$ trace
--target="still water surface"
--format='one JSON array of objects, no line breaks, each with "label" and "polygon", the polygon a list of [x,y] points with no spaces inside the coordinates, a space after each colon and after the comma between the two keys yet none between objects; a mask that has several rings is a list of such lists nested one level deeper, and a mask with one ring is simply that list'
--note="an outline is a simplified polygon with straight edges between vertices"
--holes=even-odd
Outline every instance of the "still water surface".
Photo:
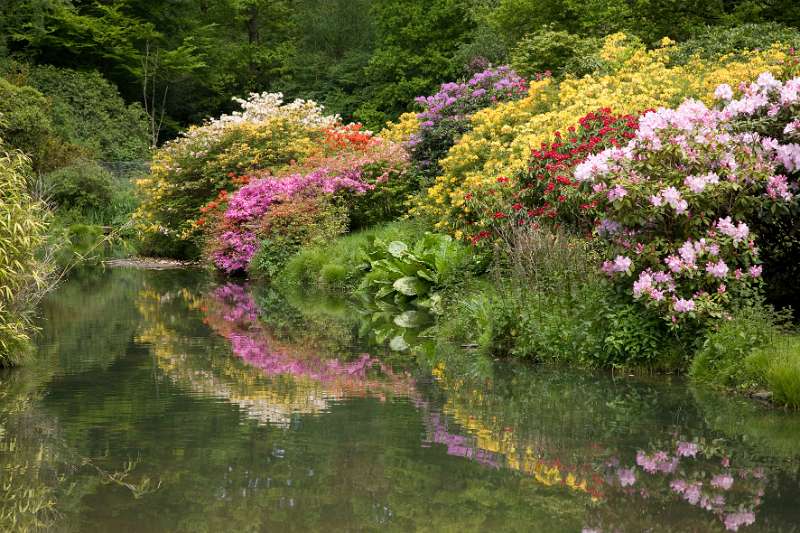
[{"label": "still water surface", "polygon": [[368,347],[354,311],[333,301],[286,301],[271,290],[252,291],[235,284],[216,285],[199,272],[114,270],[81,273],[51,296],[45,304],[38,365],[0,375],[0,528],[66,531],[546,531],[800,531],[800,415],[779,412],[665,379],[635,379],[498,364],[463,355],[461,365],[433,358],[411,363],[409,356]]}]

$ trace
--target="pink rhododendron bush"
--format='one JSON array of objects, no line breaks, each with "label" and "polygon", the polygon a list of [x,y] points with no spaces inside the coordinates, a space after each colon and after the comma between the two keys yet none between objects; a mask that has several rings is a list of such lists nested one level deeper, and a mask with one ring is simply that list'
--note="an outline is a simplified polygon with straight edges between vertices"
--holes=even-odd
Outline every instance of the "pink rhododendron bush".
[{"label": "pink rhododendron bush", "polygon": [[712,109],[697,101],[687,100],[676,109],[659,109],[641,116],[635,137],[623,146],[610,148],[590,157],[574,169],[574,180],[583,183],[601,218],[595,232],[608,242],[608,257],[601,268],[615,283],[625,286],[635,300],[659,312],[675,325],[689,318],[724,317],[732,302],[760,284],[764,258],[759,247],[760,233],[769,233],[774,222],[792,218],[796,210],[797,173],[800,168],[800,145],[795,143],[800,96],[800,78],[782,83],[769,74],[763,74],[753,84],[740,86],[741,97],[735,99],[733,90],[724,84],[717,89],[718,105]]}]

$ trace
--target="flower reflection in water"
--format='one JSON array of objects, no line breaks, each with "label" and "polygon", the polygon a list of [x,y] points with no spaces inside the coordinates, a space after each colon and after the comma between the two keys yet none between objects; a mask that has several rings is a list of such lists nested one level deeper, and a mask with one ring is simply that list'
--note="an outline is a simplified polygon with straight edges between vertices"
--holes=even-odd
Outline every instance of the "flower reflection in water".
[{"label": "flower reflection in water", "polygon": [[[425,426],[423,447],[442,446],[448,455],[464,458],[491,469],[510,469],[523,473],[541,485],[555,488],[564,487],[587,496],[586,502],[592,510],[585,531],[616,531],[628,520],[618,513],[625,509],[640,508],[644,516],[665,511],[680,514],[680,506],[689,506],[697,512],[710,515],[722,527],[732,532],[753,524],[768,483],[763,469],[733,466],[730,452],[722,449],[719,441],[710,444],[703,440],[672,437],[668,444],[638,451],[627,464],[614,457],[618,447],[615,443],[594,442],[577,449],[563,448],[552,435],[528,434],[513,426],[506,426],[489,405],[473,404],[482,394],[459,378],[449,378],[442,367],[433,371],[438,387],[447,392],[447,399],[441,407],[428,400],[419,390],[410,374],[397,372],[377,358],[366,354],[347,360],[323,356],[303,343],[291,343],[280,339],[259,319],[260,309],[244,287],[229,284],[216,289],[206,300],[206,323],[229,342],[233,354],[251,367],[268,376],[290,376],[298,383],[314,383],[310,393],[325,403],[328,399],[358,396],[379,397],[399,396],[411,400],[422,414]],[[558,457],[571,456],[570,462],[562,463]]]},{"label": "flower reflection in water", "polygon": [[[635,466],[625,467],[614,457],[605,464],[606,482],[612,487],[616,487],[617,494],[611,496],[620,496],[624,499],[641,498],[645,500],[680,501],[711,514],[729,531],[735,531],[744,526],[752,525],[756,521],[755,511],[764,496],[767,480],[763,468],[733,468],[729,457],[721,452],[718,445],[676,439],[668,446],[663,446],[649,453],[639,449],[636,455]],[[614,527],[605,527],[601,524],[592,524],[583,531],[613,531]]]},{"label": "flower reflection in water", "polygon": [[[600,495],[599,477],[589,482],[590,466],[579,467],[562,464],[559,459],[547,460],[544,452],[533,443],[520,440],[509,427],[502,435],[496,435],[477,418],[446,406],[441,412],[420,393],[410,375],[397,372],[377,358],[364,354],[347,362],[335,357],[324,358],[312,349],[279,340],[259,318],[260,309],[245,287],[230,283],[215,289],[206,300],[204,321],[218,334],[229,341],[232,353],[248,365],[270,376],[291,376],[297,383],[310,382],[317,384],[312,393],[320,400],[358,396],[375,396],[384,400],[389,394],[410,399],[424,416],[426,433],[422,446],[443,445],[448,455],[464,458],[495,469],[503,467],[521,472],[544,486],[564,486],[595,498]],[[440,386],[454,395],[459,391],[451,390],[442,373],[438,371],[437,376]]]},{"label": "flower reflection in water", "polygon": [[268,376],[287,375],[304,380],[310,380],[323,385],[322,395],[333,397],[375,395],[384,400],[390,393],[401,396],[412,396],[414,392],[413,381],[408,373],[398,373],[378,359],[368,354],[363,354],[352,360],[344,361],[336,357],[324,358],[304,347],[279,340],[258,320],[259,308],[244,286],[229,283],[218,288],[210,294],[206,308],[206,322],[215,332],[229,341],[233,354],[250,366],[258,369]]}]

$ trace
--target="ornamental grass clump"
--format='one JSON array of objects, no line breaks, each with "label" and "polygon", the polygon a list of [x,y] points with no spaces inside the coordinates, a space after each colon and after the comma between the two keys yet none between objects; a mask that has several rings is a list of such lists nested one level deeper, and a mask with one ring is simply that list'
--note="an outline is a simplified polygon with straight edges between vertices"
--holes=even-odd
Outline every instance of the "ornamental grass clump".
[{"label": "ornamental grass clump", "polygon": [[642,115],[636,135],[626,146],[609,148],[576,166],[573,178],[591,189],[590,197],[602,217],[596,231],[610,247],[602,269],[614,282],[627,286],[632,298],[659,312],[674,325],[690,318],[724,318],[733,301],[759,283],[763,269],[756,236],[752,230],[762,213],[790,211],[796,202],[796,178],[800,162],[800,146],[742,129],[748,120],[756,117],[761,109],[777,117],[783,108],[792,108],[797,104],[800,78],[783,85],[767,72],[750,85],[742,86],[744,95],[735,101],[729,86],[721,85],[715,93],[724,101],[715,110],[696,100],[687,100],[676,109],[662,109]]}]

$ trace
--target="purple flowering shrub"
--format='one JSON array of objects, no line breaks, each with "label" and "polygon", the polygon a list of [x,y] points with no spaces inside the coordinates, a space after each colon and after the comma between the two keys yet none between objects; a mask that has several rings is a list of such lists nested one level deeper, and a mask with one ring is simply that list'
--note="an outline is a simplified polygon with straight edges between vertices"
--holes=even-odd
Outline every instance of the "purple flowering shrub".
[{"label": "purple flowering shrub", "polygon": [[495,68],[489,68],[476,74],[466,82],[451,82],[440,85],[440,91],[433,95],[416,97],[416,102],[424,108],[417,116],[420,122],[419,132],[413,135],[408,144],[412,159],[422,171],[432,174],[437,171],[437,162],[444,157],[460,135],[471,129],[470,117],[475,112],[498,103],[524,98],[527,94],[528,88],[527,82],[507,65]]},{"label": "purple flowering shrub", "polygon": [[713,109],[689,99],[676,109],[661,109],[642,115],[636,135],[626,146],[611,148],[592,156],[575,168],[574,178],[592,191],[589,195],[603,217],[596,232],[609,243],[609,257],[601,269],[612,279],[628,287],[634,299],[656,310],[676,324],[686,317],[717,317],[725,315],[736,295],[759,283],[762,270],[757,238],[752,230],[764,212],[792,209],[796,204],[796,173],[800,165],[800,146],[741,128],[741,115],[752,116],[762,109],[795,105],[798,99],[797,80],[781,85],[770,75],[762,75],[758,81],[744,88],[743,97],[734,101],[729,87],[721,86],[716,93],[725,102]]}]

